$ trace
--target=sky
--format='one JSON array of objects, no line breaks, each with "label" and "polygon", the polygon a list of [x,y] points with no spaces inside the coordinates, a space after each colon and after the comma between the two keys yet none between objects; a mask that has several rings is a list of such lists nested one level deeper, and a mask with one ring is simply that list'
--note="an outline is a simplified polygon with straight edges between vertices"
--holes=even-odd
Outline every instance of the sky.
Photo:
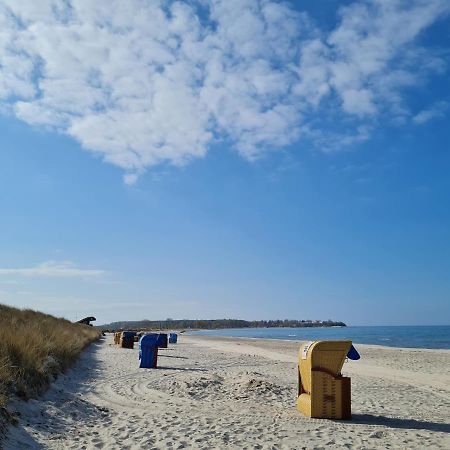
[{"label": "sky", "polygon": [[180,318],[304,319],[341,320],[351,325],[424,325],[450,324],[450,3],[446,0],[362,0],[350,1],[200,0],[180,1],[0,0],[0,302],[22,308],[32,308],[73,320],[95,315],[99,324],[120,320]]}]

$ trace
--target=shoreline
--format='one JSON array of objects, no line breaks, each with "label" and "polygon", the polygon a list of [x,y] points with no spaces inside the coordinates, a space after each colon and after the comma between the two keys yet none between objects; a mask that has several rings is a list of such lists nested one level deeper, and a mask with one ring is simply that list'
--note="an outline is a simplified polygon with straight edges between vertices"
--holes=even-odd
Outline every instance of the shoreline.
[{"label": "shoreline", "polygon": [[[307,340],[295,339],[264,338],[256,337],[227,336],[191,334],[187,332],[183,335],[190,337],[210,338],[226,340],[229,339],[234,339],[254,341],[266,341],[269,343],[275,341],[290,343],[295,343],[299,345],[302,343],[307,342]],[[450,349],[433,348],[411,347],[400,347],[390,346],[378,344],[370,344],[360,343],[352,340],[353,344],[359,347],[364,347],[376,349],[393,350],[393,351],[400,350],[407,351],[444,352],[448,352],[450,355]],[[326,340],[339,340],[337,339],[323,339]],[[321,339],[311,339],[312,341]],[[341,340],[347,340],[346,338]]]},{"label": "shoreline", "polygon": [[12,406],[19,414],[19,427],[11,427],[4,449],[110,449],[213,449],[219,448],[263,450],[305,448],[395,449],[450,448],[450,360],[448,351],[434,350],[427,351],[363,345],[357,347],[362,360],[344,363],[343,374],[352,377],[352,421],[340,421],[307,418],[296,410],[298,342],[290,341],[212,337],[182,334],[178,344],[160,350],[157,369],[138,369],[138,349],[123,349],[113,344],[111,334],[86,350],[75,367],[56,380],[47,393],[38,399],[27,402],[16,401]]},{"label": "shoreline", "polygon": [[262,339],[287,341],[342,340],[349,340],[358,345],[374,345],[383,347],[440,350],[450,350],[450,325],[439,325],[433,326],[424,325],[420,326],[368,326],[322,327],[310,328],[306,327],[298,328],[284,328],[276,327],[259,329],[255,328],[192,330],[186,330],[186,334],[210,337],[214,336],[223,338],[230,337],[249,339]]}]

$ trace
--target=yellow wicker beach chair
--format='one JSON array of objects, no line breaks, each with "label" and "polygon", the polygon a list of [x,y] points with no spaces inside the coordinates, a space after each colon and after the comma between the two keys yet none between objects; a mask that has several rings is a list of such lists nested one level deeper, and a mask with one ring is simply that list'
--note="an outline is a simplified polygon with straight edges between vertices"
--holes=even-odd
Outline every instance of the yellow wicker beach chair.
[{"label": "yellow wicker beach chair", "polygon": [[351,419],[351,389],[350,378],[341,376],[341,370],[352,343],[351,341],[317,341],[306,343],[300,347],[298,371],[298,390],[297,409],[307,416],[315,418]]}]

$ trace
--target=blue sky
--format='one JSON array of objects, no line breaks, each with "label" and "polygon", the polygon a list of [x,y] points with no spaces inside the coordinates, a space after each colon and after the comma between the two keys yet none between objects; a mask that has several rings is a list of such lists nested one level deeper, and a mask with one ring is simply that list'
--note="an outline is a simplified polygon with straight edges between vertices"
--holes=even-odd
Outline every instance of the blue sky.
[{"label": "blue sky", "polygon": [[299,2],[249,1],[165,2],[121,2],[105,9],[84,1],[34,3],[2,1],[0,8],[0,88],[0,302],[37,309],[72,319],[94,314],[101,323],[122,319],[199,318],[259,318],[337,319],[352,324],[449,324],[450,311],[450,177],[449,5],[447,1],[411,1]]}]

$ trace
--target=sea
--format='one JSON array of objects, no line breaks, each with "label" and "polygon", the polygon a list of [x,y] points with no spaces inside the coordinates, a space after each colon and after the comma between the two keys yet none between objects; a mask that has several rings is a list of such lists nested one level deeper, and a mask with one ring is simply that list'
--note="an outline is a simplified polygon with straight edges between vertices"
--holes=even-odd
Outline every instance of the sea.
[{"label": "sea", "polygon": [[392,347],[443,349],[450,349],[450,325],[446,326],[355,326],[320,328],[248,328],[192,331],[188,334],[212,336],[221,336],[251,338],[306,341],[315,340],[350,340],[354,343],[380,345]]}]

